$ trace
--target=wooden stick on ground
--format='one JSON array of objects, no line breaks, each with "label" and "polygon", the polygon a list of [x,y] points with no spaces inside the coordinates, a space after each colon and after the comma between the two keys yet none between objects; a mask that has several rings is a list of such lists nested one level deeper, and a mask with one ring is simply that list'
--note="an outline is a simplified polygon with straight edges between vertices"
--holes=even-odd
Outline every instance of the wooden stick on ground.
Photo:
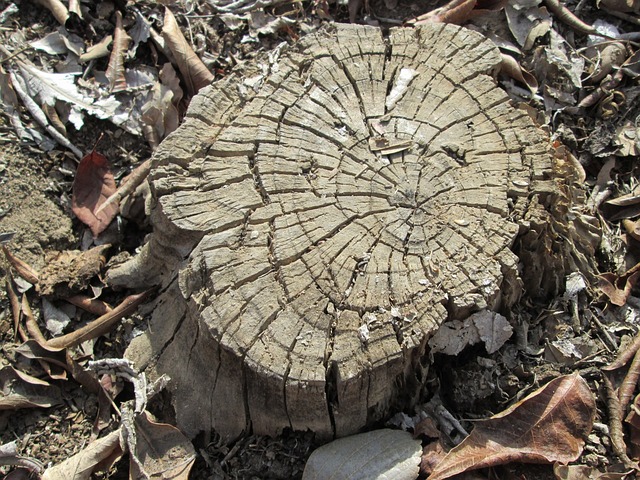
[{"label": "wooden stick on ground", "polygon": [[150,291],[148,290],[139,294],[130,295],[111,311],[73,332],[52,339],[46,342],[46,346],[57,348],[65,348],[78,345],[87,340],[98,337],[108,332],[116,322],[125,316],[133,312],[146,298]]}]

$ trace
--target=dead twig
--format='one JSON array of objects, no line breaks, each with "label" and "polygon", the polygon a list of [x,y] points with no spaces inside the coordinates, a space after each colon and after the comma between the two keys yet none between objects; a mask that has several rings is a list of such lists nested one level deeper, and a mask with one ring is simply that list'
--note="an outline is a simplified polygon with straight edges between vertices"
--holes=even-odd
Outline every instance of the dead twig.
[{"label": "dead twig", "polygon": [[113,204],[119,205],[122,199],[133,192],[147,177],[151,168],[151,159],[148,159],[134,169],[123,184],[99,206],[95,213],[96,216],[100,214],[104,209],[108,208]]},{"label": "dead twig", "polygon": [[146,298],[150,292],[150,290],[137,294],[131,295],[124,299],[119,305],[109,312],[75,331],[52,339],[47,342],[45,346],[56,348],[65,348],[75,346],[87,340],[98,337],[108,332],[116,322],[125,316],[133,312]]}]

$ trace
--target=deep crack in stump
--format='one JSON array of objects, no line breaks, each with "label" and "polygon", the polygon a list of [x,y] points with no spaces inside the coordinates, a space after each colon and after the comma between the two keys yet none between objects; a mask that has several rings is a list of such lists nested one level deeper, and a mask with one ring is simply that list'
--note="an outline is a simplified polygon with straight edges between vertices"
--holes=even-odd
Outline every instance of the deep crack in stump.
[{"label": "deep crack in stump", "polygon": [[285,49],[266,75],[246,83],[237,72],[201,92],[192,102],[185,124],[159,147],[151,180],[156,204],[153,213],[154,233],[141,255],[131,264],[111,273],[113,284],[124,278],[161,283],[166,287],[147,332],[132,343],[127,355],[152,374],[169,373],[178,425],[190,435],[213,428],[228,438],[250,427],[257,433],[275,434],[286,428],[316,431],[320,437],[344,436],[386,416],[393,408],[409,407],[418,400],[428,362],[426,341],[446,318],[463,318],[475,310],[510,307],[521,291],[516,256],[510,251],[525,207],[550,164],[545,138],[524,113],[513,108],[488,73],[501,62],[497,49],[483,36],[459,27],[438,24],[416,29],[394,29],[386,39],[373,27],[335,25]]}]

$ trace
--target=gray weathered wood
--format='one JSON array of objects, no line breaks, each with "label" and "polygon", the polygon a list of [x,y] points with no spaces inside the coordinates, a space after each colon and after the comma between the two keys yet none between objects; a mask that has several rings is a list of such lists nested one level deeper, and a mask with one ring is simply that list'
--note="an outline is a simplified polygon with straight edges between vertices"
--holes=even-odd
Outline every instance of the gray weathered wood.
[{"label": "gray weathered wood", "polygon": [[[178,425],[190,435],[213,428],[228,438],[250,428],[256,433],[276,434],[284,428],[312,430],[322,437],[350,435],[396,408],[416,403],[428,363],[426,342],[445,319],[464,318],[476,310],[505,308],[517,301],[521,288],[516,257],[510,250],[519,229],[518,222],[531,195],[550,167],[546,140],[524,112],[514,109],[489,74],[501,62],[497,49],[481,35],[456,26],[431,25],[416,29],[395,29],[385,39],[377,28],[337,25],[307,37],[283,53],[255,90],[244,85],[239,72],[213,85],[194,98],[185,122],[157,151],[151,181],[156,204],[153,213],[154,233],[138,260],[111,273],[111,283],[152,280],[165,286],[147,332],[132,343],[127,355],[152,374],[169,373]],[[387,100],[402,75],[412,80],[396,103]]]}]

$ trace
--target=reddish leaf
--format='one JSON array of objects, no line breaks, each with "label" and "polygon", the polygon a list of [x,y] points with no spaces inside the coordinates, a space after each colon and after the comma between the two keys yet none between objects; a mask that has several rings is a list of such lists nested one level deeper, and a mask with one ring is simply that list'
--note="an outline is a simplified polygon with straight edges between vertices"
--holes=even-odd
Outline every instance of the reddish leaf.
[{"label": "reddish leaf", "polygon": [[118,205],[116,204],[97,212],[106,199],[116,191],[116,186],[106,158],[94,150],[83,158],[78,166],[73,185],[72,210],[79,219],[90,228],[95,238],[105,230],[118,212]]},{"label": "reddish leaf", "polygon": [[567,463],[576,459],[581,453],[585,438],[591,430],[595,416],[595,400],[586,382],[576,373],[557,378],[500,414],[478,424],[471,434],[459,445],[450,451],[442,462],[436,466],[428,480],[445,479],[457,474],[477,469],[506,464],[512,462],[547,463]]}]

